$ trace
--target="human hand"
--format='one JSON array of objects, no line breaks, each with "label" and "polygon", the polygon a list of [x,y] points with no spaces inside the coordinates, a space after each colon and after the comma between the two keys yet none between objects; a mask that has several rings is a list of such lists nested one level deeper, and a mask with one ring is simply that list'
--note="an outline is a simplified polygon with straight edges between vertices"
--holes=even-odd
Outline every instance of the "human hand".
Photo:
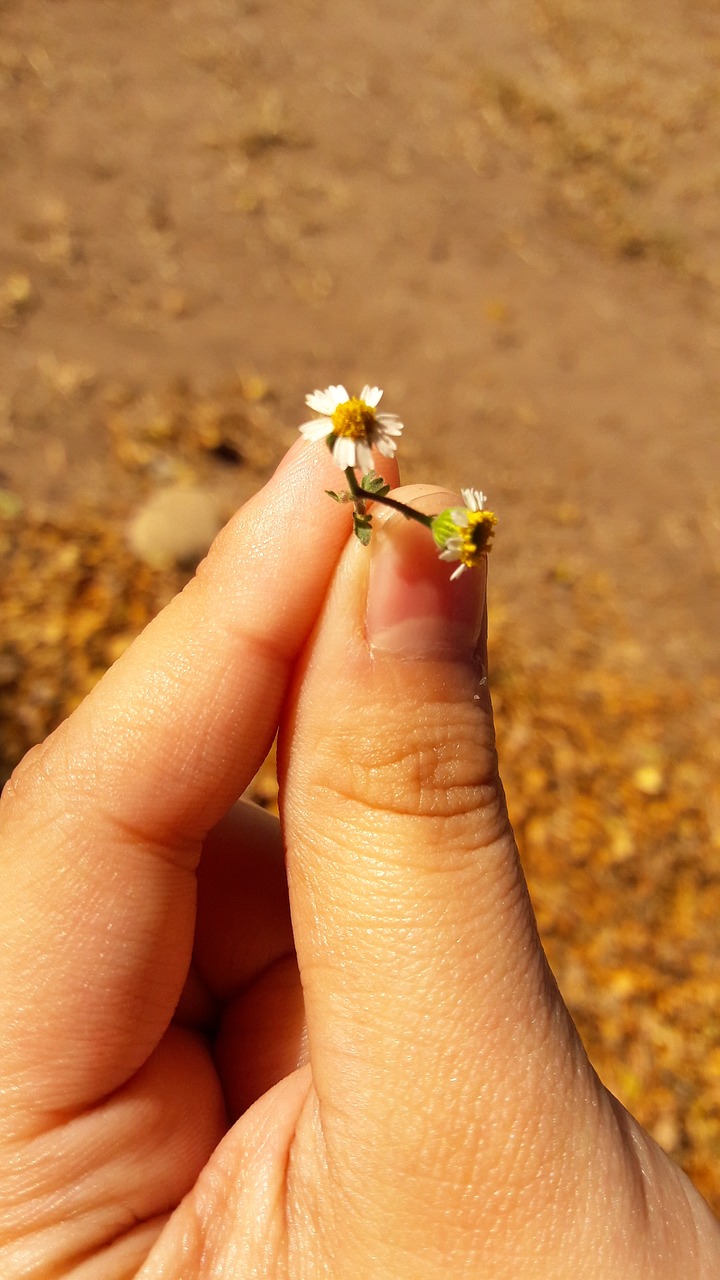
[{"label": "human hand", "polygon": [[[323,498],[335,475],[324,446],[300,447],[221,535],[195,581],[146,631],[66,724],[22,764],[0,805],[3,895],[0,904],[0,1274],[4,1279],[195,1280],[208,1276],[412,1280],[490,1276],[495,1280],[712,1277],[720,1266],[720,1230],[686,1179],[601,1086],[591,1069],[542,956],[497,776],[484,663],[484,580],[476,569],[451,585],[425,531],[393,515],[368,550],[348,538],[349,511]],[[282,827],[251,805],[233,805],[266,753],[279,722]],[[434,512],[449,502],[435,491],[404,493]]]}]

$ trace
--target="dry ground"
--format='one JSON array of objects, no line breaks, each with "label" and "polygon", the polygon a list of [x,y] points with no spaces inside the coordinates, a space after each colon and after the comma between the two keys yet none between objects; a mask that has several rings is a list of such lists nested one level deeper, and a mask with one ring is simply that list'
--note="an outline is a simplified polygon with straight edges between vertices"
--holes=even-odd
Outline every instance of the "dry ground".
[{"label": "dry ground", "polygon": [[[720,1207],[720,1030],[717,971],[720,849],[718,726],[720,526],[720,221],[720,7],[716,1],[518,0],[294,0],[0,0],[0,551],[3,557],[0,654],[3,768],[66,713],[183,577],[141,566],[123,544],[126,518],[160,485],[202,481],[227,511],[257,485],[292,435],[306,390],[334,381],[377,381],[408,425],[407,476],[482,485],[502,519],[492,566],[496,705],[510,798],[547,947],[601,1073]],[[258,784],[272,801],[271,777]]]}]

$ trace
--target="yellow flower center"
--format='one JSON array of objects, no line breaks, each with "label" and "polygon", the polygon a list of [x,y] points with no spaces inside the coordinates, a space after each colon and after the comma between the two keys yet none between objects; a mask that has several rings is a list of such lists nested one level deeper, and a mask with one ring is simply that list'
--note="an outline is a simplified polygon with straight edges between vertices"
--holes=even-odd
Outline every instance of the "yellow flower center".
[{"label": "yellow flower center", "polygon": [[479,511],[475,512],[467,510],[469,524],[465,527],[458,529],[462,540],[460,552],[460,559],[467,567],[473,567],[479,563],[481,555],[487,548],[498,520],[496,515],[489,511]]},{"label": "yellow flower center", "polygon": [[335,435],[353,439],[368,439],[376,423],[375,411],[360,398],[353,397],[338,406],[332,414],[333,431]]}]

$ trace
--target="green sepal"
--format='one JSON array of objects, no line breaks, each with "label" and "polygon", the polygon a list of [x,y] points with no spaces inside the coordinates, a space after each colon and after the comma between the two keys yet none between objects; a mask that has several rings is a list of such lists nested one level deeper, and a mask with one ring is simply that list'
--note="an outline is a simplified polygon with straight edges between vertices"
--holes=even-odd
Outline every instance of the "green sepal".
[{"label": "green sepal", "polygon": [[432,520],[431,531],[436,544],[441,550],[445,547],[449,538],[457,535],[459,531],[456,521],[453,517],[458,508],[447,508],[440,513]]}]

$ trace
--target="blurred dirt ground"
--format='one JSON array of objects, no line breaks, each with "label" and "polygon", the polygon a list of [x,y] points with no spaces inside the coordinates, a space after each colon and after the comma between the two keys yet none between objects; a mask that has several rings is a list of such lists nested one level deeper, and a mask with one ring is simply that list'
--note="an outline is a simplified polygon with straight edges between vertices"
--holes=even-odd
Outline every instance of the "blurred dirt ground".
[{"label": "blurred dirt ground", "polygon": [[[306,390],[332,382],[378,382],[407,424],[406,477],[482,485],[502,519],[492,560],[493,686],[503,773],[546,948],[599,1072],[720,1210],[720,1032],[717,923],[720,912],[720,593],[720,300],[720,9],[715,2],[527,2],[297,0],[291,11],[270,0],[59,0],[0,0],[0,746],[2,774],[64,717],[187,576],[186,558],[146,516],[158,495],[200,494],[209,527],[258,486],[294,435]],[[271,764],[256,782],[256,797],[272,806],[276,788]]]}]

